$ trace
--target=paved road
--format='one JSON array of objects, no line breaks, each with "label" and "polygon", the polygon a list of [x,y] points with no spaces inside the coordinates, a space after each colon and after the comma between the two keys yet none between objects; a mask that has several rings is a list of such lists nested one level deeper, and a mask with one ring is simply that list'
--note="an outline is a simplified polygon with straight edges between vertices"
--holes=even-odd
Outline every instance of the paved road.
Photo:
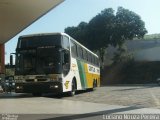
[{"label": "paved road", "polygon": [[71,98],[72,97],[66,97],[65,99],[77,101],[84,101],[88,102],[101,103],[113,105],[117,105],[132,106],[140,107],[153,108],[160,108],[160,86],[156,85],[147,85],[143,86],[110,86],[97,88],[96,91],[92,92],[86,92],[82,94],[79,94]]},{"label": "paved road", "polygon": [[[160,114],[160,109],[155,109],[159,107],[159,96],[158,92],[160,92],[158,86],[140,86],[138,87],[134,86],[128,87],[130,86],[113,86],[111,87],[101,87],[96,89],[98,90],[91,92],[82,92],[73,97],[67,97],[65,96],[61,98],[58,98],[54,95],[44,95],[41,97],[33,97],[32,95],[28,94],[24,94],[6,93],[0,94],[0,112],[1,114],[0,119],[4,117],[9,117],[5,114],[7,113],[10,117],[16,117],[16,115],[18,116],[18,120],[21,119],[31,120],[40,119],[48,120],[55,119],[60,119],[65,120],[70,119],[74,119],[78,120],[81,119],[86,120],[84,119],[96,120],[98,119],[103,120],[104,115],[113,114],[121,114],[138,113],[145,114],[149,113],[156,114]],[[146,108],[144,107],[149,107],[147,106],[152,107],[154,108]]]}]

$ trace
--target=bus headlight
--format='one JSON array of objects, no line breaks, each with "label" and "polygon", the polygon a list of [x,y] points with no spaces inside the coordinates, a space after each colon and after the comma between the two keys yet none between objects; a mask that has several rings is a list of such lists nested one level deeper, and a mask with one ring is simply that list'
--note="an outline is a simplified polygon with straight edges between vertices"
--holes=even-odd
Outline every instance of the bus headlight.
[{"label": "bus headlight", "polygon": [[23,86],[16,86],[16,89],[23,89]]}]

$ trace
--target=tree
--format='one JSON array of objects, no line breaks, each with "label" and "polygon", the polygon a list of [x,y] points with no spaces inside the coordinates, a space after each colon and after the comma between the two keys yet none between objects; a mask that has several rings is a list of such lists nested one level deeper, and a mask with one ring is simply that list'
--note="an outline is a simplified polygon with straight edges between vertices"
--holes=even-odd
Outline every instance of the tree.
[{"label": "tree", "polygon": [[116,14],[115,19],[115,26],[114,31],[112,36],[111,45],[121,47],[126,40],[131,40],[136,37],[139,38],[143,38],[143,37],[147,32],[147,31],[145,27],[145,23],[141,20],[140,16],[133,12],[128,10],[129,9],[125,9],[121,7],[119,7]]},{"label": "tree", "polygon": [[104,50],[109,46],[107,45],[111,45],[115,47],[118,47],[119,50],[122,49],[123,43],[127,40],[131,40],[136,37],[138,38],[142,38],[147,32],[146,28],[145,27],[145,23],[141,20],[140,16],[133,12],[128,10],[121,7],[119,7],[116,14],[114,14],[114,10],[111,8],[104,9],[103,11],[94,17],[88,22],[90,23],[82,22],[76,27],[69,27],[65,29],[65,32],[72,36],[72,37],[76,39],[81,43],[90,49],[95,51],[99,51],[101,60],[103,61],[105,52]]},{"label": "tree", "polygon": [[88,42],[92,45],[87,47],[91,48],[90,49],[95,51],[99,51],[100,57],[103,64],[104,59],[105,49],[110,43],[110,36],[112,33],[114,26],[114,22],[113,22],[115,18],[114,14],[114,10],[111,8],[107,8],[109,9],[104,9],[104,10],[89,21],[88,26],[89,35],[88,33],[89,39],[89,41]]},{"label": "tree", "polygon": [[147,32],[146,28],[145,27],[145,23],[141,20],[140,16],[133,12],[128,10],[121,7],[119,7],[117,11],[115,21],[115,25],[116,25],[114,30],[111,42],[111,45],[118,48],[116,53],[115,54],[113,58],[115,64],[117,62],[130,60],[130,58],[133,58],[131,53],[128,53],[126,47],[124,50],[124,45],[123,45],[126,40],[133,40],[133,38],[143,38],[143,37]]},{"label": "tree", "polygon": [[65,28],[65,33],[69,34],[70,36],[77,40],[81,43],[85,43],[85,42],[87,35],[86,36],[87,30],[87,25],[89,25],[85,22],[81,22],[77,27],[69,27]]},{"label": "tree", "polygon": [[90,47],[90,49],[95,50],[99,50],[101,48],[106,47],[110,44],[109,39],[110,41],[110,35],[112,31],[112,27],[114,23],[113,22],[115,17],[114,14],[114,10],[111,8],[107,8],[109,9],[106,9],[102,11],[101,12],[101,13],[97,15],[89,21],[88,25],[89,35],[90,41],[88,42],[92,43],[92,47]]}]

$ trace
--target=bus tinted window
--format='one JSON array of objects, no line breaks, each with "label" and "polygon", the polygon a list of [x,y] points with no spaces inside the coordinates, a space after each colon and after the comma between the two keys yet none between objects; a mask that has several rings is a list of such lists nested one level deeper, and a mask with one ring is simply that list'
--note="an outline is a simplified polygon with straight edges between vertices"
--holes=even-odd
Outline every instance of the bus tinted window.
[{"label": "bus tinted window", "polygon": [[86,60],[89,61],[88,59],[88,55],[89,57],[87,50],[86,53]]},{"label": "bus tinted window", "polygon": [[88,61],[87,60],[87,52],[84,48],[83,50],[83,54],[84,60]]},{"label": "bus tinted window", "polygon": [[69,44],[69,38],[65,36],[63,36],[63,45],[64,49],[68,49],[68,51],[70,47]]},{"label": "bus tinted window", "polygon": [[95,63],[98,67],[98,58],[96,56]]},{"label": "bus tinted window", "polygon": [[71,42],[71,49],[72,57],[77,57],[77,48],[76,44],[72,41]]},{"label": "bus tinted window", "polygon": [[78,57],[81,59],[83,59],[83,52],[82,47],[78,46]]},{"label": "bus tinted window", "polygon": [[92,64],[94,64],[94,57],[93,54],[91,60]]},{"label": "bus tinted window", "polygon": [[92,57],[91,59],[91,55],[92,54],[88,53],[88,60],[91,64],[92,60],[91,62]]}]

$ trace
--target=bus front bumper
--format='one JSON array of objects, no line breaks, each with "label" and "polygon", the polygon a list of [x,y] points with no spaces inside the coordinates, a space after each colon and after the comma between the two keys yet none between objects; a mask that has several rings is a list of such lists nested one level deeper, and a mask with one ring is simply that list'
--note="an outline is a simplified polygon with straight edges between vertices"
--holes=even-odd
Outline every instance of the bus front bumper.
[{"label": "bus front bumper", "polygon": [[62,83],[58,82],[31,82],[29,83],[15,83],[15,92],[18,93],[59,93],[63,92],[62,85]]}]

